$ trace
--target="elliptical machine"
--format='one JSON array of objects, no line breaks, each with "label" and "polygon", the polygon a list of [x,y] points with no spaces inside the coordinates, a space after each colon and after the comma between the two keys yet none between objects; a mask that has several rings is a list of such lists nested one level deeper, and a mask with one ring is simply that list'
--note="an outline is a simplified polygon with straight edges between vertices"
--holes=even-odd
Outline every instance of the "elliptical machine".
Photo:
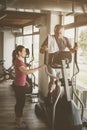
[{"label": "elliptical machine", "polygon": [[[62,79],[59,79],[59,77],[55,77],[56,79],[56,88],[57,86],[59,91],[57,96],[55,102],[51,104],[47,104],[45,101],[45,99],[43,102],[39,102],[39,103],[35,105],[35,112],[37,116],[43,119],[47,122],[48,125],[51,130],[82,130],[82,125],[83,125],[82,121],[82,117],[79,110],[78,109],[75,103],[71,98],[69,88],[69,86],[72,86],[72,81],[71,81],[68,79],[66,70],[69,66],[70,61],[71,63],[72,58],[71,54],[68,50],[68,52],[58,52],[57,57],[55,53],[55,55],[51,55],[45,54],[45,63],[47,66],[49,65],[53,68],[57,69],[61,69],[62,75]],[[75,95],[81,104],[83,108],[83,104],[75,92],[74,93]],[[47,67],[46,69],[46,73],[50,76],[54,77],[55,76],[50,73],[49,74]],[[64,94],[62,95],[61,87],[65,88],[64,89]],[[49,57],[50,59],[51,62],[50,62],[49,61]],[[82,110],[82,115],[83,113],[83,109]],[[48,64],[50,63],[52,64]]]},{"label": "elliptical machine", "polygon": [[[38,84],[36,84],[36,77],[34,73],[31,74],[31,76],[27,75],[27,78],[26,79],[27,82],[26,82],[26,92],[25,93],[26,93],[26,96],[29,96],[29,100],[30,102],[34,103],[38,101]],[[32,44],[32,57],[30,61],[28,61],[29,59],[27,60],[27,58],[29,58],[30,52],[28,48],[26,48],[26,56],[24,60],[25,60],[25,63],[26,65],[30,69],[32,65],[32,63],[34,61],[34,54],[33,54],[33,44]],[[28,61],[28,62],[27,61]],[[28,62],[29,62],[29,63]]]}]

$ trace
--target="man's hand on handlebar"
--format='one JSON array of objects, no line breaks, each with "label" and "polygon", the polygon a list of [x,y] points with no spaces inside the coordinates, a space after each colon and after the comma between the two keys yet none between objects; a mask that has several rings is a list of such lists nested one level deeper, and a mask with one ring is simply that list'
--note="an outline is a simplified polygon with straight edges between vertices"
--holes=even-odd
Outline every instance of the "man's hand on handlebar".
[{"label": "man's hand on handlebar", "polygon": [[48,51],[48,47],[45,45],[46,46],[42,46],[40,50],[40,53],[45,53],[45,51]]}]

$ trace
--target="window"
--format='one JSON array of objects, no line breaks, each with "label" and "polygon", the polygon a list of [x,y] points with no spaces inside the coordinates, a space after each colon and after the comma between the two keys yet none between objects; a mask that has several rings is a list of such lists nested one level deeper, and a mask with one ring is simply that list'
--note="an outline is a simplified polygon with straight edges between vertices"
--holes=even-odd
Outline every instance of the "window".
[{"label": "window", "polygon": [[23,28],[23,33],[24,35],[28,34],[32,34],[32,25],[28,26],[27,26]]},{"label": "window", "polygon": [[74,23],[74,16],[64,16],[64,25]]},{"label": "window", "polygon": [[77,78],[78,82],[79,85],[87,89],[87,26],[82,26],[84,27],[78,27],[78,43],[79,47],[78,54],[78,63],[80,71]]},{"label": "window", "polygon": [[34,26],[34,32],[39,32],[39,28],[38,28]]},{"label": "window", "polygon": [[[87,88],[86,86],[87,84],[87,79],[86,75],[87,71],[87,59],[86,61],[87,57],[87,26],[83,26],[85,27],[78,27],[78,47],[79,45],[78,50],[78,57],[77,58],[80,71],[81,72],[79,72],[77,77],[79,78],[77,78],[78,84],[79,84],[84,87]],[[65,30],[65,36],[67,36],[69,38],[72,45],[73,47],[74,45],[74,28],[72,29]]]},{"label": "window", "polygon": [[77,61],[78,59],[79,72],[77,76],[77,88],[78,92],[77,90],[80,99],[83,101],[84,107],[84,116],[86,120],[87,118],[86,114],[87,116],[87,26],[81,26],[83,27],[78,27],[78,46],[79,46],[78,50],[78,54]]},{"label": "window", "polygon": [[21,35],[20,37],[16,37],[16,44],[18,45],[22,45],[23,41],[23,37]]},{"label": "window", "polygon": [[74,45],[74,35],[75,29],[73,28],[71,29],[65,30],[65,36],[68,37],[72,46]]}]

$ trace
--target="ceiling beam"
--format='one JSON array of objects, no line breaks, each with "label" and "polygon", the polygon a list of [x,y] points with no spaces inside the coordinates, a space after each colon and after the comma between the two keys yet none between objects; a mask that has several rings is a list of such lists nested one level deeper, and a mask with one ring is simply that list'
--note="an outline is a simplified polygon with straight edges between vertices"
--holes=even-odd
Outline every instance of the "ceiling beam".
[{"label": "ceiling beam", "polygon": [[[87,0],[26,0],[26,3],[25,0],[11,0],[15,2],[11,3],[13,2],[8,2],[7,7],[8,8],[12,8],[16,10],[17,9],[24,9],[24,10],[28,9],[29,11],[29,9],[33,11],[34,13],[35,10],[46,11],[58,11],[56,12],[60,11],[63,12],[67,12],[67,13],[72,11],[72,2],[74,2],[77,6],[77,8],[80,8],[82,4],[85,4],[87,7]],[[77,10],[81,12],[82,10],[81,9]]]},{"label": "ceiling beam", "polygon": [[30,19],[37,18],[41,16],[46,16],[46,14],[44,13],[38,13],[32,12],[34,13],[29,12],[25,12],[15,11],[3,11],[2,13],[3,15],[7,15],[7,18],[16,19]]},{"label": "ceiling beam", "polygon": [[7,23],[1,23],[0,21],[0,27],[10,27],[21,28],[24,26],[16,24],[9,23],[11,24]]}]

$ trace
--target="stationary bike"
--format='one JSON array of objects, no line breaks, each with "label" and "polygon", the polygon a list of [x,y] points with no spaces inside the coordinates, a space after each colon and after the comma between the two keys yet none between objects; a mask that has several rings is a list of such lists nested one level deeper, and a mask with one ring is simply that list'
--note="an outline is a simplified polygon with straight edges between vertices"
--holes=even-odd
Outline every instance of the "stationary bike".
[{"label": "stationary bike", "polygon": [[[56,98],[55,102],[51,103],[52,104],[47,104],[45,101],[45,99],[43,102],[39,102],[35,107],[35,112],[38,117],[42,117],[43,120],[46,121],[46,122],[51,130],[82,130],[82,127],[83,125],[80,112],[77,107],[75,103],[71,98],[70,93],[70,86],[72,86],[72,81],[68,79],[67,73],[66,71],[68,67],[69,69],[69,63],[71,62],[72,58],[71,54],[68,50],[67,52],[58,52],[58,54],[56,54],[56,57],[54,54],[50,56],[47,54],[45,54],[45,63],[48,67],[49,64],[52,68],[59,69],[61,69],[62,77],[62,79],[59,79],[59,77],[55,77],[56,79],[56,89],[57,87],[59,91],[56,97]],[[54,77],[47,69],[46,67],[46,73],[50,76]],[[82,105],[83,105],[81,101],[74,91],[76,97]],[[61,89],[63,87],[64,92],[63,96]],[[49,56],[50,58],[50,63],[49,60]]]},{"label": "stationary bike", "polygon": [[14,67],[12,66],[7,69],[4,67],[4,64],[5,60],[0,60],[0,83],[6,80],[10,80],[9,79],[13,80],[15,76]]}]

